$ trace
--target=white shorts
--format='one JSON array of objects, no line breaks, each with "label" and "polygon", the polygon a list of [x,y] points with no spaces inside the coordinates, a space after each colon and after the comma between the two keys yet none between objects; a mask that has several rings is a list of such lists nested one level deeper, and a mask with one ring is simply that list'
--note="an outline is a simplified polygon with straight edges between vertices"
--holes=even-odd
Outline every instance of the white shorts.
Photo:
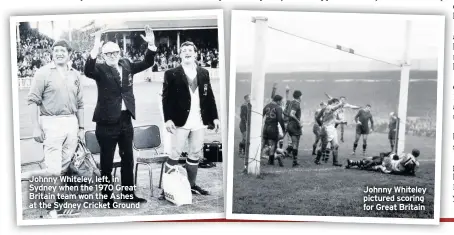
[{"label": "white shorts", "polygon": [[327,126],[322,126],[321,131],[320,137],[322,138],[322,141],[326,142],[330,142],[334,140],[337,140],[337,131],[334,125],[331,125]]}]

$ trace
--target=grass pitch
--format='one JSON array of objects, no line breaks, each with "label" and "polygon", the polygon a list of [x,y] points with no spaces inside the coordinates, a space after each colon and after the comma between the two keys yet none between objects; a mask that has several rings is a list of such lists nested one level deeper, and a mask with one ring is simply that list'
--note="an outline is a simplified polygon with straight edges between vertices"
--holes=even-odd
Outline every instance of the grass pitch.
[{"label": "grass pitch", "polygon": [[[293,168],[291,159],[284,159],[284,167],[267,165],[266,159],[261,161],[261,177],[256,177],[242,173],[245,160],[238,155],[238,144],[241,139],[240,131],[235,130],[235,138],[233,194],[233,214],[262,214],[285,215],[373,217],[410,218],[434,218],[435,139],[412,136],[407,136],[405,150],[408,151],[415,147],[420,149],[421,155],[418,160],[420,161],[420,168],[415,177],[391,175],[387,175],[380,173],[332,166],[332,155],[328,163],[321,165],[314,165],[314,158],[311,154],[314,137],[311,131],[312,126],[304,126],[304,135],[301,139],[298,159],[301,166]],[[416,186],[427,188],[423,203],[413,203],[423,205],[425,209],[420,211],[408,210],[397,211],[375,210],[364,210],[363,196],[366,186]],[[360,140],[355,156],[351,156],[355,131],[346,128],[344,138],[346,142],[340,143],[339,160],[345,166],[347,158],[358,160],[362,158],[362,140]],[[369,136],[368,143],[367,155],[377,155],[381,152],[388,151],[389,146],[386,134],[374,133]]]}]

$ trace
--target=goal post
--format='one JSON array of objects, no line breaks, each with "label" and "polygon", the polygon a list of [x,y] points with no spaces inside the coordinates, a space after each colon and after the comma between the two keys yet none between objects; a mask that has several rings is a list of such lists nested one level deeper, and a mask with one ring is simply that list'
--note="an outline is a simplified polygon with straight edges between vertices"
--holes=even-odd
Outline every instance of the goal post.
[{"label": "goal post", "polygon": [[399,126],[397,135],[396,153],[399,155],[403,153],[405,149],[405,144],[406,124],[407,116],[408,94],[409,87],[410,67],[411,67],[410,62],[409,56],[410,42],[411,29],[412,25],[410,20],[407,20],[405,26],[404,49],[402,59],[401,73],[400,80],[400,85],[399,102],[398,113],[399,121],[398,126]]},{"label": "goal post", "polygon": [[251,115],[251,125],[249,137],[248,159],[247,170],[248,174],[256,175],[256,176],[260,175],[260,166],[262,142],[261,134],[262,130],[262,121],[263,119],[262,112],[264,105],[265,74],[266,51],[268,24],[268,19],[265,17],[253,17],[252,21],[255,27],[253,65],[251,84],[251,104],[252,108]]},{"label": "goal post", "polygon": [[[252,20],[255,29],[254,42],[253,64],[251,86],[251,103],[252,107],[250,132],[248,132],[249,146],[246,165],[247,174],[260,175],[260,163],[262,143],[261,137],[262,125],[263,121],[262,110],[264,106],[264,99],[266,55],[267,32],[269,28],[275,30],[297,37],[301,39],[321,44],[319,42],[280,30],[268,26],[268,17],[253,17]],[[401,68],[400,81],[400,87],[398,105],[398,127],[396,135],[395,152],[401,155],[405,149],[405,140],[407,113],[408,96],[410,75],[410,58],[409,54],[410,46],[410,40],[412,24],[410,20],[406,20],[404,32],[404,48],[401,60],[397,62],[392,62],[380,59],[371,55],[359,54],[350,48],[344,48],[338,45],[334,46],[323,43],[323,45],[332,48],[343,51],[350,54],[370,58],[368,59],[379,61],[397,66]]]}]

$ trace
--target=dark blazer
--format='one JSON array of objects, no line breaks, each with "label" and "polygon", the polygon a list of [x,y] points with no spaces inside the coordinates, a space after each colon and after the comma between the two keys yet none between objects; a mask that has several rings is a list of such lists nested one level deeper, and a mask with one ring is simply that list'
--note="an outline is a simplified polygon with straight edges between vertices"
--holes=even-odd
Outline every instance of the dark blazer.
[{"label": "dark blazer", "polygon": [[97,85],[98,95],[97,102],[93,116],[93,122],[108,124],[118,123],[120,119],[122,102],[123,98],[126,107],[134,119],[136,118],[135,109],[135,98],[133,92],[133,76],[137,73],[141,72],[153,66],[155,53],[151,50],[147,50],[143,61],[132,63],[127,59],[123,58],[119,60],[119,64],[122,68],[122,80],[120,85],[120,75],[116,69],[104,63],[96,63],[96,59],[92,59],[90,55],[86,62],[84,72],[86,76],[95,80]]},{"label": "dark blazer", "polygon": [[[173,69],[168,70],[164,73],[164,77],[162,97],[163,110],[165,122],[172,120],[177,128],[184,126],[189,115],[191,104],[191,98],[189,84],[183,68],[181,65]],[[209,77],[209,72],[205,69],[197,66],[197,77],[196,77],[198,85],[197,89],[199,89],[200,105],[202,120],[204,125],[212,126],[215,119],[218,119],[218,115],[217,108]]]}]

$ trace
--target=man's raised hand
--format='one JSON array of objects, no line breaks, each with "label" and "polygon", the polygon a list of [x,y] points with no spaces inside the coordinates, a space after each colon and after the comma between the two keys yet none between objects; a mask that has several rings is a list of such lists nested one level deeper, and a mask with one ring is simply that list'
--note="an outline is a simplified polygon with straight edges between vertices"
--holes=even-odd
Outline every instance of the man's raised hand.
[{"label": "man's raised hand", "polygon": [[141,34],[141,36],[143,39],[143,40],[147,42],[149,46],[154,46],[155,44],[155,38],[153,29],[148,25],[146,25],[145,28],[145,36]]},{"label": "man's raised hand", "polygon": [[103,41],[101,41],[101,36],[103,31],[101,29],[94,34],[94,46],[92,52],[91,50],[91,55],[92,59],[95,59],[100,52],[103,45]]}]

